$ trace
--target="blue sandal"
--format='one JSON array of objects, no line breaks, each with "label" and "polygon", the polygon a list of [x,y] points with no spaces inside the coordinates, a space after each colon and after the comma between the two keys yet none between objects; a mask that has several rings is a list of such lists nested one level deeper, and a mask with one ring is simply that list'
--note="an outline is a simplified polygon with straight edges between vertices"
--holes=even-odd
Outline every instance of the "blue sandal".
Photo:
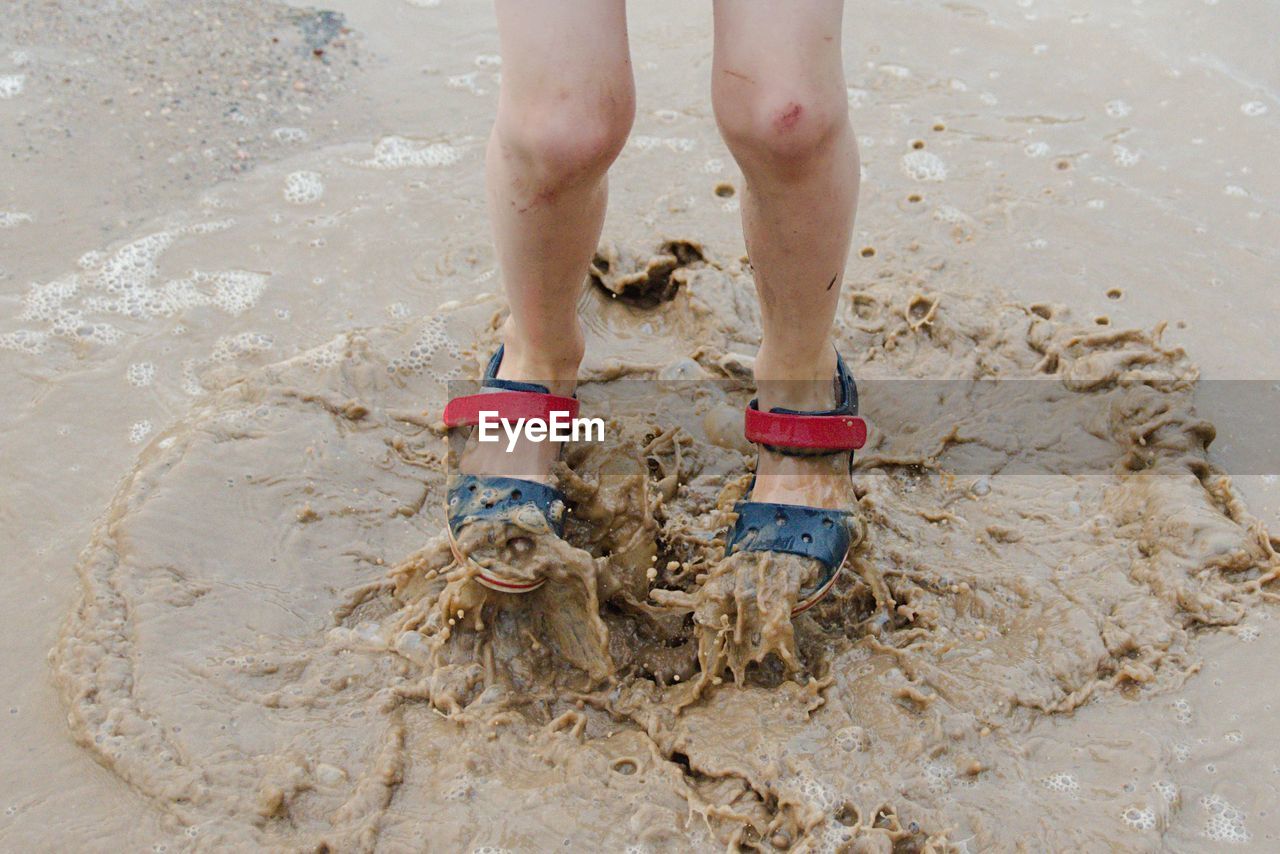
[{"label": "blue sandal", "polygon": [[[528,534],[549,532],[560,538],[564,530],[565,500],[560,490],[536,481],[504,476],[460,474],[451,477],[446,498],[447,527],[452,551],[459,561],[471,561],[478,570],[477,581],[499,592],[528,593],[543,585],[545,578],[530,581],[507,578],[463,554],[458,545],[458,534],[465,525],[482,520],[502,520]],[[552,395],[547,387],[539,384],[498,379],[497,375],[505,349],[500,346],[487,366],[479,393],[451,399],[445,407],[443,419],[447,429],[479,425],[481,413],[494,414],[503,421],[533,418],[549,421],[554,414],[577,418],[579,406],[577,398]]]},{"label": "blue sandal", "polygon": [[[804,612],[823,598],[832,587],[851,548],[862,535],[855,512],[749,500],[736,503],[737,519],[726,543],[726,556],[739,552],[780,552],[813,558],[823,566],[816,584],[802,590],[791,616]],[[865,421],[858,416],[857,385],[838,352],[836,382],[839,392],[835,409],[809,412],[778,408],[763,413],[754,399],[746,410],[745,437],[773,452],[792,456],[825,455],[848,452],[850,474],[853,466],[853,452],[865,444],[867,433]]]}]

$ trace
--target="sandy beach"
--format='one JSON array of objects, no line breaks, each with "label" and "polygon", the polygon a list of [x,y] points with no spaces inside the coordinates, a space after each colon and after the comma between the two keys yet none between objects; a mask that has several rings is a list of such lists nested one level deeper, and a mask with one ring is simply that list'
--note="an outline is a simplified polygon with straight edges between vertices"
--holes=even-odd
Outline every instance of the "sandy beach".
[{"label": "sandy beach", "polygon": [[483,153],[503,68],[491,8],[484,0],[340,0],[322,8],[244,0],[13,2],[0,30],[0,552],[4,557],[0,848],[7,850],[345,850],[1270,851],[1280,836],[1276,658],[1280,653],[1280,431],[1276,431],[1280,239],[1278,9],[1262,0],[890,2],[850,4],[843,33],[849,104],[863,160],[860,208],[835,334],[860,383],[872,434],[853,475],[867,534],[830,600],[794,622],[800,670],[753,665],[742,680],[703,680],[692,622],[662,611],[714,582],[726,507],[753,456],[733,418],[750,395],[749,364],[760,337],[739,221],[742,179],[712,119],[710,5],[636,0],[628,11],[639,101],[634,132],[614,168],[597,274],[582,291],[588,346],[580,398],[611,418],[609,446],[570,452],[579,550],[558,561],[555,589],[521,603],[475,598],[451,579],[444,539],[441,410],[452,383],[478,377],[504,309],[483,197]]}]

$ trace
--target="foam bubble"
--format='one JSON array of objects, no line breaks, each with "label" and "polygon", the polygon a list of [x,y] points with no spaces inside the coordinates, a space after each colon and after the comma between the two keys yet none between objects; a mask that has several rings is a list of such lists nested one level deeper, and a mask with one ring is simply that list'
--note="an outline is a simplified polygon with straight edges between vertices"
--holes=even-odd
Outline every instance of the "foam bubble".
[{"label": "foam bubble", "polygon": [[690,138],[674,137],[664,137],[644,135],[637,135],[631,139],[630,146],[641,151],[645,151],[663,148],[673,152],[683,153],[692,151],[696,145],[696,141]]},{"label": "foam bubble", "polygon": [[1240,110],[1247,116],[1254,117],[1262,115],[1268,112],[1268,106],[1264,103],[1260,101],[1250,101],[1241,105]]},{"label": "foam bubble", "polygon": [[26,74],[7,74],[5,75],[0,75],[0,100],[13,98],[22,93],[25,85]]},{"label": "foam bubble", "polygon": [[400,136],[388,136],[379,140],[374,149],[373,157],[360,163],[362,166],[381,169],[393,169],[407,167],[452,165],[460,159],[462,153],[455,147],[445,143],[421,144]]},{"label": "foam bubble", "polygon": [[268,351],[275,345],[270,335],[245,331],[238,334],[219,338],[209,356],[204,359],[186,359],[182,365],[182,387],[185,392],[193,396],[202,394],[205,390],[199,379],[198,373],[202,368],[231,361],[239,356]]},{"label": "foam bubble", "polygon": [[1250,194],[1244,188],[1237,185],[1228,185],[1224,187],[1224,194],[1229,196],[1238,197],[1246,197]]},{"label": "foam bubble", "polygon": [[304,364],[311,369],[318,372],[335,366],[341,362],[345,355],[345,348],[344,339],[339,338],[312,349],[303,354],[302,359]]},{"label": "foam bubble", "polygon": [[30,214],[19,212],[0,211],[0,228],[12,228],[24,223],[31,222],[32,218]]},{"label": "foam bubble", "polygon": [[303,129],[294,127],[279,127],[272,130],[272,135],[277,142],[286,143],[300,143],[309,140],[309,135],[307,131]]},{"label": "foam bubble", "polygon": [[113,314],[139,321],[171,316],[188,307],[215,306],[235,316],[255,305],[267,282],[266,275],[244,271],[194,272],[186,277],[158,283],[158,258],[182,234],[208,234],[230,226],[224,221],[180,227],[148,235],[125,244],[113,252],[91,251],[79,258],[80,272],[46,283],[33,283],[24,298],[17,320],[41,323],[45,328],[20,330],[0,338],[0,346],[32,352],[42,351],[52,337],[107,344],[120,340],[124,332],[107,322],[89,317],[93,314]]},{"label": "foam bubble", "polygon": [[1040,780],[1041,785],[1053,791],[1074,796],[1078,794],[1080,787],[1076,778],[1068,772],[1057,772]]},{"label": "foam bubble", "polygon": [[1132,107],[1126,102],[1119,99],[1106,102],[1105,109],[1107,115],[1114,118],[1118,118],[1128,116],[1132,111]]},{"label": "foam bubble", "polygon": [[1130,828],[1137,830],[1153,830],[1156,826],[1156,818],[1155,811],[1149,807],[1130,806],[1121,813],[1121,817]]},{"label": "foam bubble", "polygon": [[273,343],[271,336],[259,333],[243,332],[235,335],[221,337],[217,340],[208,360],[210,363],[217,364],[231,361],[239,356],[266,351],[272,349]]},{"label": "foam bubble", "polygon": [[815,806],[824,812],[832,812],[840,803],[835,789],[830,785],[807,774],[801,773],[794,779],[801,796],[809,803]]},{"label": "foam bubble", "polygon": [[474,781],[468,776],[464,774],[456,777],[451,781],[444,794],[445,800],[469,800],[475,795],[476,791]]},{"label": "foam bubble", "polygon": [[1245,824],[1245,814],[1220,796],[1215,794],[1203,796],[1199,803],[1206,814],[1206,822],[1202,833],[1212,841],[1234,844],[1243,844],[1249,842],[1251,838]]},{"label": "foam bubble", "polygon": [[129,440],[131,444],[140,444],[152,431],[153,427],[150,421],[146,420],[142,420],[133,424],[130,429],[129,436]]},{"label": "foam bubble", "polygon": [[478,83],[479,72],[474,71],[458,75],[453,75],[447,78],[447,85],[452,88],[464,89],[476,95],[482,95],[487,94],[488,90],[481,87]]},{"label": "foam bubble", "polygon": [[724,163],[722,159],[718,158],[710,158],[702,166],[702,172],[709,174],[718,174],[722,172],[724,168]]},{"label": "foam bubble", "polygon": [[1159,793],[1166,804],[1172,805],[1178,800],[1179,792],[1178,788],[1172,781],[1164,780],[1152,782],[1152,787]]},{"label": "foam bubble", "polygon": [[948,205],[940,205],[933,210],[933,217],[938,221],[951,224],[961,224],[969,221],[970,219],[967,215],[955,207]]},{"label": "foam bubble", "polygon": [[939,761],[930,761],[922,763],[929,791],[936,793],[945,792],[949,790],[956,774],[955,766],[949,762]]},{"label": "foam bubble", "polygon": [[1141,152],[1132,150],[1123,145],[1115,144],[1112,148],[1113,158],[1117,165],[1127,168],[1135,165],[1141,160]]},{"label": "foam bubble", "polygon": [[406,353],[402,356],[394,358],[388,363],[388,372],[417,374],[426,370],[437,353],[444,352],[450,357],[451,366],[448,370],[436,375],[437,379],[444,380],[453,378],[459,373],[455,362],[461,358],[461,347],[449,336],[442,315],[437,315],[427,319],[418,337]]},{"label": "foam bubble", "polygon": [[439,6],[442,0],[404,0],[409,5],[421,8],[431,8]]},{"label": "foam bubble", "polygon": [[941,159],[931,152],[924,150],[912,150],[903,156],[901,160],[901,166],[905,174],[917,181],[924,182],[940,182],[945,180],[947,176],[947,168]]},{"label": "foam bubble", "polygon": [[150,362],[140,362],[130,364],[126,373],[126,378],[130,385],[137,387],[145,387],[152,384],[156,371],[155,365]]},{"label": "foam bubble", "polygon": [[1048,155],[1050,148],[1046,142],[1042,141],[1036,141],[1025,146],[1024,151],[1027,157],[1038,158]]},{"label": "foam bubble", "polygon": [[1175,720],[1182,724],[1190,724],[1193,719],[1193,715],[1191,707],[1188,701],[1184,698],[1179,698],[1171,704],[1175,714]]},{"label": "foam bubble", "polygon": [[477,68],[489,70],[500,68],[502,62],[500,56],[495,54],[482,54],[475,57],[474,62]]},{"label": "foam bubble", "polygon": [[49,337],[46,333],[23,329],[12,332],[0,334],[0,349],[22,352],[32,355],[39,354],[46,349]]},{"label": "foam bubble", "polygon": [[286,178],[283,192],[285,200],[294,204],[308,204],[316,202],[323,196],[324,186],[321,176],[317,173],[312,171],[298,171],[289,174]]}]

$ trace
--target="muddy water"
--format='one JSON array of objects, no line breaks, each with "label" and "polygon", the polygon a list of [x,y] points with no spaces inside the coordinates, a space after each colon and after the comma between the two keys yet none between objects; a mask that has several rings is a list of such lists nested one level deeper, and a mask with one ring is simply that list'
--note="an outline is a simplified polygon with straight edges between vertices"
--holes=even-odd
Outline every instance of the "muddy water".
[{"label": "muddy water", "polygon": [[[716,140],[706,104],[708,14],[632,9],[642,114],[616,174],[605,256],[661,278],[670,261],[648,262],[672,238],[704,246],[705,262],[686,255],[673,300],[637,307],[585,292],[591,342],[583,404],[616,411],[609,449],[573,449],[566,475],[580,512],[560,582],[538,601],[482,600],[439,539],[442,440],[434,427],[449,379],[475,375],[501,308],[479,193],[479,153],[500,67],[486,7],[444,3],[340,3],[360,65],[261,93],[279,109],[227,112],[224,92],[187,95],[211,148],[254,168],[226,182],[204,169],[174,177],[191,144],[150,124],[169,101],[129,109],[57,87],[94,67],[120,91],[152,95],[196,61],[180,49],[163,55],[159,81],[101,61],[103,49],[57,16],[4,31],[4,144],[27,159],[5,177],[0,323],[5,371],[3,531],[7,564],[3,845],[15,848],[253,845],[536,850],[557,846],[784,846],[1208,849],[1234,842],[1265,849],[1277,832],[1272,658],[1274,478],[1229,478],[1234,448],[1274,445],[1274,435],[1224,432],[1206,453],[1203,418],[1229,427],[1233,413],[1194,410],[1192,377],[1267,378],[1278,353],[1266,319],[1274,310],[1276,165],[1262,156],[1279,108],[1262,4],[1040,8],[1041,3],[892,8],[848,25],[850,98],[867,168],[857,250],[847,273],[838,335],[858,374],[884,392],[865,401],[876,431],[855,475],[868,537],[831,602],[771,636],[796,656],[701,681],[699,626],[654,600],[654,589],[695,598],[716,569],[722,512],[745,470],[731,415],[749,391],[734,380],[758,333],[741,266],[732,163]],[[884,378],[972,379],[992,372],[1051,380],[1069,396],[1073,458],[1007,441],[960,442],[980,397],[935,410]],[[132,129],[113,142],[61,143],[62,114]],[[646,379],[721,379],[693,403],[661,400]],[[263,19],[305,45],[308,31],[278,8]],[[1017,461],[1020,475],[974,476],[975,462]],[[126,195],[112,181],[125,162],[144,164]]]}]

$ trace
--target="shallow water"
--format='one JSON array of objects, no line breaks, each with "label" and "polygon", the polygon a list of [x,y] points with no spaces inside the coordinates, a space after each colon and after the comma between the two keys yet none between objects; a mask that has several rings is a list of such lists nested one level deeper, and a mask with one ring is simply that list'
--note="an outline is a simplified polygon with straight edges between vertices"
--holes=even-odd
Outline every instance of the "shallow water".
[{"label": "shallow water", "polygon": [[[639,607],[649,586],[693,588],[694,579],[648,578],[643,537],[624,543],[604,530],[643,494],[662,495],[672,471],[691,486],[659,514],[681,562],[709,564],[716,497],[742,459],[722,423],[736,391],[676,420],[695,440],[680,462],[607,471],[616,492],[582,531],[602,571],[612,688],[545,653],[563,630],[490,605],[486,626],[442,664],[406,635],[404,616],[439,602],[436,435],[412,415],[439,409],[446,379],[474,375],[500,305],[479,192],[480,150],[500,71],[485,4],[343,3],[351,46],[311,55],[317,19],[270,7],[229,41],[250,56],[279,31],[297,81],[245,95],[268,109],[228,111],[224,89],[165,95],[196,61],[198,42],[166,51],[151,77],[126,60],[142,43],[109,53],[88,30],[31,3],[0,30],[2,91],[0,139],[21,165],[4,176],[0,333],[5,371],[3,536],[11,564],[3,690],[8,700],[0,838],[6,848],[285,843],[533,849],[558,844],[835,844],[856,833],[907,844],[1201,849],[1274,839],[1278,748],[1268,729],[1272,610],[1248,584],[1275,561],[1248,512],[1275,528],[1275,477],[1236,477],[1245,505],[1200,460],[1192,417],[1171,420],[1155,455],[1168,474],[1127,475],[1125,418],[1084,448],[1106,475],[1069,472],[947,478],[976,464],[892,387],[866,405],[885,445],[864,453],[857,478],[871,536],[831,607],[797,621],[798,675],[765,667],[674,714],[698,668],[691,628]],[[997,363],[1012,376],[1043,375],[1046,343],[1061,350],[1060,379],[1096,352],[1128,351],[1159,369],[1155,403],[1138,390],[1072,391],[1109,408],[1114,394],[1185,412],[1181,377],[1266,379],[1279,354],[1267,323],[1275,308],[1277,166],[1263,156],[1280,108],[1264,4],[893,6],[847,26],[847,66],[866,173],[855,256],[847,271],[840,337],[860,377],[966,378]],[[669,238],[706,247],[674,302],[640,310],[586,295],[592,342],[583,401],[625,399],[626,375],[689,370],[686,355],[712,376],[754,345],[754,310],[742,293],[733,164],[715,138],[706,97],[708,12],[686,19],[674,6],[632,11],[641,103],[635,136],[618,165],[606,238],[641,265]],[[1275,435],[1231,431],[1231,412],[1198,412],[1224,429],[1207,458],[1230,472],[1238,447],[1274,447]],[[468,674],[486,642],[504,668]],[[120,8],[101,6],[96,31],[122,25]],[[1083,328],[1144,330],[1114,339],[1081,337]],[[604,463],[587,456],[574,466],[591,483]],[[523,619],[544,648],[519,644]],[[205,3],[209,14],[234,14],[236,3]],[[1023,307],[1060,304],[1049,321]],[[1161,345],[1147,333],[1168,319]]]}]

